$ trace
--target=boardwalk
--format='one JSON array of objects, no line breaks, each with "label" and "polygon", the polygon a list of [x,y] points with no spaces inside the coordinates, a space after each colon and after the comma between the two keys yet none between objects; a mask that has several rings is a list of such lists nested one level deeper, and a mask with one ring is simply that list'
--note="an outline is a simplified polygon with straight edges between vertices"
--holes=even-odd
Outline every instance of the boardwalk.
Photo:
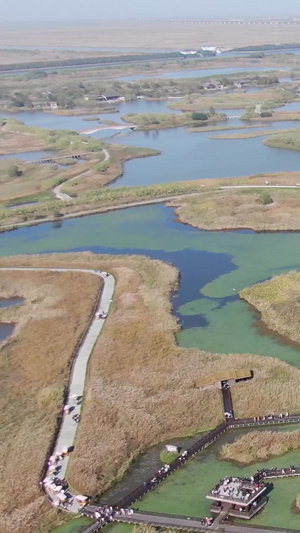
[{"label": "boardwalk", "polygon": [[[94,317],[91,322],[86,333],[83,341],[79,347],[75,358],[70,378],[68,392],[68,405],[75,407],[74,411],[70,414],[64,414],[61,425],[58,437],[55,444],[53,452],[54,455],[62,452],[63,448],[69,448],[74,447],[77,428],[77,423],[73,420],[72,415],[81,413],[81,405],[74,404],[73,396],[83,397],[84,393],[84,389],[87,369],[90,356],[103,327],[105,320]],[[0,270],[21,271],[40,271],[65,272],[82,272],[91,275],[95,275],[103,278],[104,284],[99,301],[97,305],[97,311],[108,313],[111,303],[114,291],[115,283],[113,276],[104,276],[102,272],[93,270],[70,268],[0,268]],[[65,478],[69,459],[68,455],[59,464],[60,470],[57,476],[60,479]],[[58,502],[57,496],[45,485],[46,492],[50,500],[54,503]],[[79,506],[74,499],[73,504],[68,510],[78,512]],[[47,476],[51,475],[49,470]]]}]

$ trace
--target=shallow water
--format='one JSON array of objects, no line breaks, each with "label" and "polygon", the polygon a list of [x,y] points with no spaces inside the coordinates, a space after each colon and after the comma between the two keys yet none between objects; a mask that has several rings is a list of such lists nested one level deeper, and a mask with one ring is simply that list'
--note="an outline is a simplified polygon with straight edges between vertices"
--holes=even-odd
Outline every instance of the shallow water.
[{"label": "shallow water", "polygon": [[60,227],[49,222],[0,234],[0,255],[90,250],[96,253],[123,254],[135,253],[172,262],[181,272],[180,287],[173,300],[174,310],[183,324],[183,329],[178,335],[178,341],[181,346],[196,347],[218,353],[250,353],[275,357],[288,362],[300,368],[300,351],[298,347],[287,344],[271,334],[264,334],[255,326],[257,316],[246,302],[239,300],[238,292],[243,288],[281,273],[300,268],[300,233],[256,233],[249,231],[204,232],[174,221],[174,210],[160,205],[156,205],[61,221]]},{"label": "shallow water", "polygon": [[165,78],[194,78],[218,76],[223,77],[230,75],[239,73],[256,72],[262,72],[279,71],[286,72],[290,70],[290,67],[286,68],[282,67],[260,67],[253,63],[253,65],[246,67],[235,67],[213,68],[201,68],[193,70],[173,71],[164,73],[160,73],[155,75],[140,75],[122,76],[118,77],[119,80],[126,81],[135,81],[143,79],[152,78],[158,79]]},{"label": "shallow water", "polygon": [[[229,130],[225,132],[205,132],[189,133],[183,128],[176,129],[133,132],[113,139],[112,142],[138,147],[142,146],[162,151],[161,155],[144,159],[137,159],[127,162],[125,166],[123,176],[112,185],[112,187],[146,185],[186,180],[247,176],[262,173],[293,171],[298,170],[300,166],[300,156],[298,152],[290,150],[281,150],[263,145],[264,137],[241,139],[210,139],[211,136],[215,137],[222,134],[239,133],[256,131],[256,128],[245,130]],[[264,130],[294,128],[300,127],[297,121],[264,124]],[[230,119],[225,125],[235,125]],[[237,125],[242,124],[239,119]]]},{"label": "shallow water", "polygon": [[85,531],[88,525],[92,524],[92,521],[86,517],[82,517],[74,519],[73,519],[68,522],[65,524],[54,529],[51,533],[81,533]]},{"label": "shallow water", "polygon": [[34,161],[45,158],[50,157],[57,155],[55,151],[49,151],[41,150],[39,151],[21,152],[17,153],[13,153],[4,155],[0,155],[0,160],[3,159],[3,160],[8,159],[20,159],[28,162],[29,161]]},{"label": "shallow water", "polygon": [[2,298],[0,296],[0,309],[3,309],[16,306],[16,305],[20,305],[24,303],[25,299],[21,297]]},{"label": "shallow water", "polygon": [[1,323],[0,321],[0,342],[4,341],[6,339],[10,336],[12,335],[15,325],[16,324],[8,323]]},{"label": "shallow water", "polygon": [[[292,451],[280,457],[247,466],[241,467],[226,461],[219,461],[219,453],[222,445],[228,442],[233,442],[236,437],[248,431],[246,430],[234,430],[224,435],[213,445],[197,455],[195,459],[169,477],[153,491],[146,495],[142,500],[133,505],[144,510],[198,517],[210,516],[210,501],[206,499],[206,495],[220,479],[228,475],[240,477],[247,477],[253,474],[258,469],[265,467],[288,467],[292,464],[300,465],[300,450]],[[251,520],[251,524],[258,524],[277,527],[287,527],[299,530],[299,516],[291,513],[291,507],[299,492],[299,478],[272,480],[274,487],[268,495],[269,501],[264,511],[257,517]],[[273,431],[286,431],[299,430],[299,424],[292,427],[272,427]],[[260,431],[265,431],[270,428],[260,428]]]}]

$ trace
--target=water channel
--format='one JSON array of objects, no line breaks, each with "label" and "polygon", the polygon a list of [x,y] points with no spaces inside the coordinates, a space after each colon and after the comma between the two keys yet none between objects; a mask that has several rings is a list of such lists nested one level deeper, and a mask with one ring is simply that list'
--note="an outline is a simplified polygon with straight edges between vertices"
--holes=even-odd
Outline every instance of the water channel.
[{"label": "water channel", "polygon": [[173,209],[159,205],[130,209],[63,221],[60,228],[50,222],[0,234],[0,255],[91,250],[96,253],[123,254],[142,254],[174,263],[181,272],[180,288],[174,299],[174,310],[182,322],[183,327],[178,336],[179,345],[198,348],[219,353],[250,353],[266,356],[271,355],[288,362],[300,368],[300,348],[285,343],[273,335],[265,335],[256,327],[257,317],[250,307],[238,298],[238,290],[286,271],[300,268],[300,235],[296,233],[257,234],[251,231],[206,232],[175,222]]},{"label": "water channel", "polygon": [[[297,151],[274,149],[263,144],[265,137],[260,137],[248,139],[210,139],[211,136],[217,137],[219,132],[189,132],[184,128],[173,128],[175,129],[129,132],[125,130],[117,135],[115,130],[107,130],[93,133],[93,137],[102,138],[111,135],[109,142],[139,147],[153,148],[161,152],[159,156],[143,159],[131,160],[125,164],[123,176],[111,187],[143,185],[185,180],[243,176],[265,172],[295,171],[299,169],[300,163],[300,157]],[[42,112],[23,112],[10,115],[32,126],[80,131],[97,128],[98,123],[93,121],[87,122],[82,117],[70,116],[59,116]],[[102,120],[111,120],[122,123],[121,117],[130,113],[140,113],[155,112],[159,113],[172,112],[167,106],[167,101],[155,101],[138,100],[124,103],[115,106],[119,113],[99,114]],[[236,117],[220,124],[224,126],[240,127],[238,132],[259,131],[262,127],[266,130],[289,129],[300,127],[297,121],[272,122],[258,122],[252,130],[242,129],[249,124]],[[46,156],[47,152],[40,151],[21,154],[15,154],[14,157],[29,160]],[[220,111],[233,116],[242,115],[243,109],[221,109]],[[299,109],[300,103],[294,102],[281,108],[288,111]],[[234,129],[226,133],[237,133]],[[10,156],[0,156],[6,158]]]},{"label": "water channel", "polygon": [[[24,298],[17,297],[5,298],[1,298],[0,296],[0,310],[5,309],[19,305],[20,305],[24,302]],[[0,342],[1,342],[8,338],[13,333],[15,325],[14,323],[0,322]]]}]

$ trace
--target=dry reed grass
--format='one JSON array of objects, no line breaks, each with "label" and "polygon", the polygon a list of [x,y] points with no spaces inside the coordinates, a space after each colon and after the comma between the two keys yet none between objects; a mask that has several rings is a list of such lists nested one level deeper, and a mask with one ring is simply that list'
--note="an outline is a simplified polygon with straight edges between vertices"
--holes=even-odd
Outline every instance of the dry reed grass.
[{"label": "dry reed grass", "polygon": [[12,321],[17,323],[14,335],[1,345],[0,357],[1,375],[0,379],[1,387],[0,411],[1,415],[0,440],[0,531],[35,532],[39,531],[40,517],[44,513],[49,514],[47,521],[56,516],[45,504],[45,499],[41,495],[38,484],[43,466],[56,425],[56,418],[60,411],[64,390],[69,374],[69,362],[77,341],[83,333],[97,297],[100,286],[100,280],[94,276],[88,276],[82,273],[1,272],[0,295],[6,297],[18,295],[25,298],[26,302],[19,307],[0,310],[0,321]]},{"label": "dry reed grass", "polygon": [[[214,230],[248,228],[257,231],[300,230],[300,190],[293,189],[289,190],[265,188],[274,201],[266,206],[261,203],[262,189],[227,190],[214,191],[192,197],[181,197],[180,199],[171,201],[169,205],[176,207],[176,213],[180,221],[201,229]],[[265,184],[266,178],[270,185],[281,184],[291,185],[300,182],[300,172],[290,174],[264,175],[247,179],[248,184],[254,185]]]},{"label": "dry reed grass", "polygon": [[300,272],[293,271],[286,274],[277,276],[268,281],[243,289],[239,295],[247,301],[261,312],[263,321],[267,324],[268,327],[296,342],[300,344]]},{"label": "dry reed grass", "polygon": [[253,431],[239,437],[231,444],[224,444],[221,449],[220,454],[221,459],[230,460],[242,464],[250,464],[259,461],[267,460],[273,457],[280,456],[292,450],[296,450],[300,448],[300,431],[284,432],[277,432],[267,431],[261,432],[257,431]]},{"label": "dry reed grass", "polygon": [[155,443],[177,435],[183,435],[216,425],[223,418],[220,391],[200,391],[194,388],[195,377],[222,370],[250,367],[254,372],[254,379],[246,383],[233,388],[234,405],[237,416],[259,416],[268,412],[299,411],[300,395],[300,371],[276,359],[251,355],[224,355],[207,353],[194,349],[184,349],[175,345],[174,333],[178,328],[175,318],[171,316],[170,293],[177,285],[177,271],[169,265],[143,257],[97,256],[90,253],[1,258],[1,265],[46,266],[67,266],[90,268],[102,268],[111,272],[116,276],[117,282],[112,312],[94,350],[87,382],[83,414],[75,449],[69,472],[69,480],[78,490],[89,493],[101,492],[123,473],[134,456],[140,451]]}]

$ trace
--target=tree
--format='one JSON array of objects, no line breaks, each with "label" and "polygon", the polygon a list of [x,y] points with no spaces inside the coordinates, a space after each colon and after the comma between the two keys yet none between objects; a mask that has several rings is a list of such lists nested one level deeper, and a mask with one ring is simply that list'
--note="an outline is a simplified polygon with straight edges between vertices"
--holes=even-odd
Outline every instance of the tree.
[{"label": "tree", "polygon": [[192,119],[195,120],[205,121],[208,120],[208,115],[204,113],[200,112],[193,112],[192,115]]},{"label": "tree", "polygon": [[18,165],[10,165],[8,168],[8,173],[9,177],[14,178],[12,177],[17,177],[21,175],[22,175],[22,171],[19,170],[17,166]]},{"label": "tree", "polygon": [[213,106],[212,105],[209,109],[209,112],[210,116],[214,116],[216,114],[215,110]]},{"label": "tree", "polygon": [[263,191],[259,199],[258,198],[258,202],[264,205],[268,205],[273,203],[273,200],[269,193],[267,191]]}]

